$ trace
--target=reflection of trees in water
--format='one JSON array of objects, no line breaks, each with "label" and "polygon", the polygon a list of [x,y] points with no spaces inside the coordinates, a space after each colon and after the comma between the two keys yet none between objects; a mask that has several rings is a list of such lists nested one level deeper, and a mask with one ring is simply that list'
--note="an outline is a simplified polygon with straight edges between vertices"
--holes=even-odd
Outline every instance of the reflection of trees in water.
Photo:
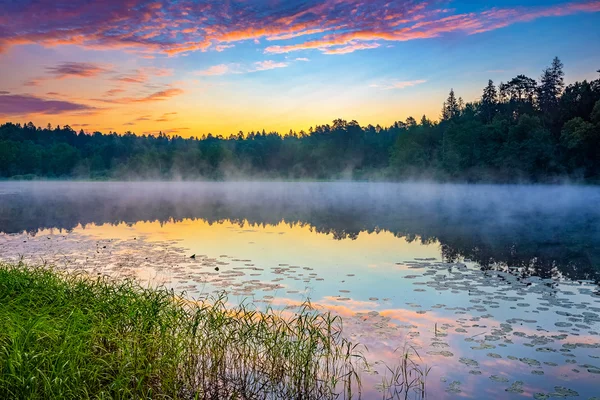
[{"label": "reflection of trees in water", "polygon": [[485,269],[505,269],[522,276],[537,275],[545,278],[563,276],[573,279],[600,279],[600,214],[591,206],[587,208],[581,206],[547,210],[523,206],[502,213],[497,202],[489,204],[470,200],[466,197],[451,202],[444,196],[391,196],[387,193],[363,193],[359,190],[334,194],[327,191],[312,189],[301,193],[280,191],[272,195],[259,189],[240,193],[217,189],[203,192],[182,190],[148,190],[134,191],[82,190],[68,187],[63,190],[25,192],[2,195],[0,206],[0,231],[10,233],[27,232],[33,235],[40,229],[51,228],[70,230],[78,226],[145,222],[158,221],[162,224],[190,219],[201,219],[210,224],[230,222],[243,228],[272,226],[284,223],[290,226],[308,226],[313,231],[330,235],[337,240],[355,240],[360,233],[392,232],[395,236],[427,244],[439,242],[444,259],[451,261],[467,258],[477,262]]}]

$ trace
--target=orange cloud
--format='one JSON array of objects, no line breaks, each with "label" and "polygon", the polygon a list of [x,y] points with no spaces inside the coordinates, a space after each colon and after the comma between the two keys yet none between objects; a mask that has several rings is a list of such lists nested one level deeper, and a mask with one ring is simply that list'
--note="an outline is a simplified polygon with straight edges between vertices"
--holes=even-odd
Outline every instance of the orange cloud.
[{"label": "orange cloud", "polygon": [[183,94],[184,92],[182,89],[174,88],[173,89],[169,89],[153,93],[145,97],[134,99],[130,99],[130,101],[135,102],[148,102],[161,101]]},{"label": "orange cloud", "polygon": [[92,100],[101,102],[112,103],[124,104],[137,103],[145,103],[168,100],[170,98],[183,94],[184,90],[177,88],[171,88],[169,89],[161,90],[142,97],[130,97],[115,99],[92,99]]}]

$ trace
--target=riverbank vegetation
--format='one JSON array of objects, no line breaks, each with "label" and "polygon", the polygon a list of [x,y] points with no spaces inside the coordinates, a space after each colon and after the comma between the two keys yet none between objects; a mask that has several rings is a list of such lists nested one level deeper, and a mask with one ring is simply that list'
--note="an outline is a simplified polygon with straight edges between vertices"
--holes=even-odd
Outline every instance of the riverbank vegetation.
[{"label": "riverbank vegetation", "polygon": [[[127,398],[200,399],[301,399],[358,398],[361,386],[359,367],[364,360],[359,347],[342,337],[340,317],[317,312],[307,302],[288,317],[270,310],[259,312],[250,305],[228,306],[226,297],[215,298],[210,302],[194,302],[183,298],[164,288],[154,289],[143,288],[131,280],[117,281],[80,274],[66,274],[44,267],[0,264],[0,398],[38,399]],[[404,361],[409,356],[409,362],[401,371],[409,380],[405,382],[399,375],[392,375],[394,386],[410,392],[424,390],[424,374],[417,363],[410,359],[412,352],[399,355]]]},{"label": "riverbank vegetation", "polygon": [[438,122],[424,116],[418,120],[411,117],[388,126],[361,126],[357,121],[335,120],[330,124],[317,126],[307,131],[280,133],[261,130],[224,136],[211,134],[186,139],[161,133],[157,135],[142,135],[75,131],[69,126],[37,127],[30,123],[19,124],[7,123],[0,127],[0,178],[31,179],[46,178],[93,179],[342,179],[375,179],[398,180],[410,178],[425,178],[446,181],[468,181],[509,182],[520,181],[547,182],[566,178],[596,183],[600,178],[600,79],[572,83],[565,88],[562,62],[557,57],[543,73],[538,81],[522,74],[497,86],[490,80],[477,101],[466,103],[452,90],[444,103]]},{"label": "riverbank vegetation", "polygon": [[0,398],[241,398],[332,398],[335,390],[346,394],[358,386],[354,365],[360,358],[356,347],[342,338],[339,319],[328,314],[318,314],[307,303],[291,318],[282,318],[273,313],[260,313],[246,305],[228,309],[225,298],[218,298],[209,304],[189,302],[164,289],[143,289],[132,281],[116,282],[101,278],[60,274],[50,269],[3,265],[0,270]]}]

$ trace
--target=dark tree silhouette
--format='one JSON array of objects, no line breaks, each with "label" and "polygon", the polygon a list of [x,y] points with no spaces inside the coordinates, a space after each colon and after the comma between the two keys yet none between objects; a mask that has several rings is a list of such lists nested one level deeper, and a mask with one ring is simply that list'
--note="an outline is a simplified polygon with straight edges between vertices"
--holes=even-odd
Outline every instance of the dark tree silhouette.
[{"label": "dark tree silhouette", "polygon": [[488,80],[488,85],[484,89],[480,105],[481,113],[485,123],[490,123],[496,114],[498,110],[498,92],[492,80]]}]

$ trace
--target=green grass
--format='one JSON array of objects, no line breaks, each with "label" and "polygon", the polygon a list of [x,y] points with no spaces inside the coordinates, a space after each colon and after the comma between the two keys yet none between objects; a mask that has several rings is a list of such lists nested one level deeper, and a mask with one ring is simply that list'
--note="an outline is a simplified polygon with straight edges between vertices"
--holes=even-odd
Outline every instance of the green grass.
[{"label": "green grass", "polygon": [[[358,347],[342,337],[340,318],[316,311],[306,302],[295,314],[284,317],[271,309],[261,313],[248,304],[227,308],[225,296],[203,302],[189,301],[164,288],[148,289],[131,280],[117,281],[81,274],[65,274],[47,267],[0,264],[0,399],[143,399],[309,399],[350,398],[360,396],[361,381],[357,370],[366,363]],[[396,369],[393,387],[398,385]]]}]

